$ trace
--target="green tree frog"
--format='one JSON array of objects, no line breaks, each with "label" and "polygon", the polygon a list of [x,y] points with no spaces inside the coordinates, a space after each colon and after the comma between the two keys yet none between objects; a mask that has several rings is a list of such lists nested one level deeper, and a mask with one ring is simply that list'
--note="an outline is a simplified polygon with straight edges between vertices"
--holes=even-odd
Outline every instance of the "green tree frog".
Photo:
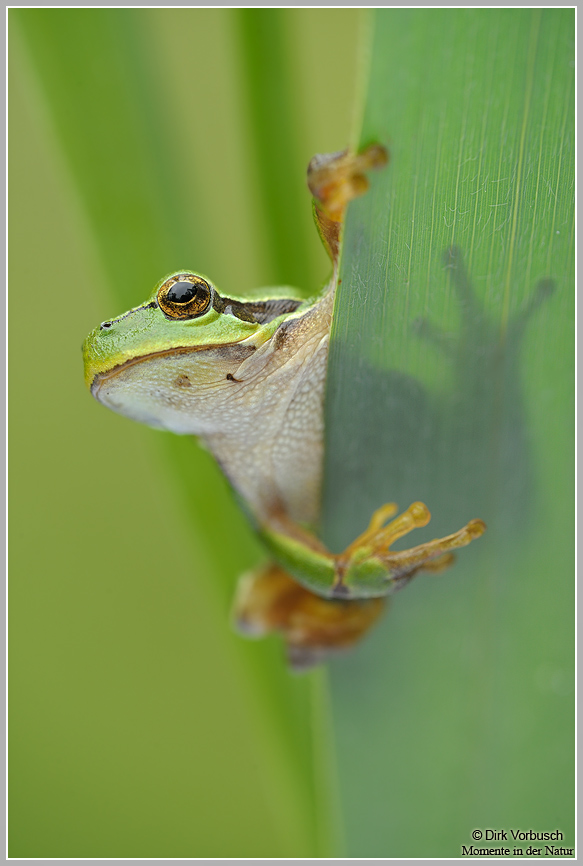
[{"label": "green tree frog", "polygon": [[143,304],[98,326],[86,339],[83,349],[86,383],[94,397],[107,408],[148,425],[200,438],[218,461],[274,562],[242,577],[235,598],[235,621],[242,632],[258,636],[274,630],[283,634],[291,664],[298,669],[319,662],[327,653],[353,645],[380,615],[385,597],[403,586],[420,570],[440,570],[453,560],[452,550],[466,545],[483,533],[485,524],[475,519],[452,535],[394,553],[391,543],[430,520],[428,508],[417,501],[398,517],[396,505],[386,505],[374,513],[367,530],[339,555],[329,552],[314,533],[318,525],[323,456],[323,408],[329,336],[337,284],[340,235],[346,204],[367,189],[366,171],[384,166],[388,157],[385,148],[375,144],[357,155],[346,152],[313,157],[308,169],[308,184],[313,195],[315,222],[333,265],[332,277],[318,300],[302,301],[281,291],[247,300],[222,294],[210,279],[185,268],[165,277]]}]

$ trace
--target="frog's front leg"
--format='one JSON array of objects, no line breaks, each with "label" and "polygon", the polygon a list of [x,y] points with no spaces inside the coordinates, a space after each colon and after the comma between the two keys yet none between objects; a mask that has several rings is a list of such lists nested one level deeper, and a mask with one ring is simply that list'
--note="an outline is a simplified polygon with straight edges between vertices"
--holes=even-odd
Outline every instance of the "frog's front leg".
[{"label": "frog's front leg", "polygon": [[453,561],[452,551],[465,546],[483,534],[486,528],[482,520],[473,520],[453,534],[421,544],[408,550],[394,551],[390,549],[393,543],[414,529],[426,526],[430,519],[430,512],[424,504],[416,502],[392,521],[398,507],[393,504],[385,505],[374,513],[367,530],[340,554],[330,553],[316,537],[288,519],[285,515],[277,514],[266,524],[261,527],[261,535],[266,546],[279,564],[298,581],[312,592],[325,598],[351,600],[386,596],[393,593],[408,583],[417,572],[424,569],[435,570],[435,562],[441,568]]}]

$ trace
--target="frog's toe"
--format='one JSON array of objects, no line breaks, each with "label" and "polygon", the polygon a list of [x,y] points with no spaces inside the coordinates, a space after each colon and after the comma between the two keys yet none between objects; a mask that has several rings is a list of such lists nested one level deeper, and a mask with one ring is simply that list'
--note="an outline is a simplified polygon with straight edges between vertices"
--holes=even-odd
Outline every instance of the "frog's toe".
[{"label": "frog's toe", "polygon": [[456,559],[455,554],[451,552],[447,552],[425,563],[419,570],[435,574],[440,573],[446,570],[454,564]]}]

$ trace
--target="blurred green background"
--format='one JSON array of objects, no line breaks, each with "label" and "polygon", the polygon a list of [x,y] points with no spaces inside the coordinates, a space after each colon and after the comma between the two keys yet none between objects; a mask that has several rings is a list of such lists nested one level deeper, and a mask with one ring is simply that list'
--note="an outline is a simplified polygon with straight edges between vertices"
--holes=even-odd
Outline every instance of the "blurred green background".
[{"label": "blurred green background", "polygon": [[[142,301],[162,275],[183,266],[208,274],[226,292],[243,294],[261,285],[292,284],[316,292],[330,269],[313,226],[304,170],[312,154],[346,145],[353,111],[358,11],[247,11],[177,10],[12,10],[10,14],[10,217],[11,669],[11,855],[21,857],[99,857],[310,856],[326,849],[326,829],[316,817],[313,737],[320,673],[300,679],[289,676],[278,641],[248,642],[232,633],[228,621],[237,576],[263,556],[210,456],[190,440],[160,434],[108,413],[91,399],[83,384],[80,346],[95,324]],[[269,111],[283,124],[267,139],[255,95],[254,75],[271,89]],[[19,302],[33,286],[43,304],[23,315]],[[273,189],[264,177],[264,161],[272,164]]]},{"label": "blurred green background", "polygon": [[[536,829],[571,829],[572,821],[572,236],[572,12],[531,13],[445,12],[440,17],[385,10],[375,20],[356,10],[124,10],[12,9],[9,14],[10,184],[10,855],[14,857],[257,857],[458,855],[472,827],[524,822]],[[521,385],[521,422],[529,447],[529,499],[537,506],[514,546],[515,525],[469,569],[411,585],[371,640],[351,656],[301,678],[288,674],[277,639],[253,643],[233,635],[227,622],[236,576],[263,556],[210,457],[189,440],[149,430],[103,410],[84,390],[79,345],[95,324],[142,301],[163,274],[184,266],[209,275],[224,291],[242,295],[259,286],[288,283],[311,295],[327,276],[328,263],[312,225],[304,168],[312,155],[357,141],[363,115],[363,135],[390,141],[392,165],[349,216],[344,270],[376,267],[382,315],[350,323],[359,306],[341,299],[338,322],[365,340],[334,355],[331,381],[361,361],[418,378],[436,393],[455,379],[441,359],[404,338],[417,314],[455,334],[460,320],[440,256],[452,240],[461,245],[487,316],[486,348],[527,301],[537,279],[552,276],[557,288],[511,358],[512,382]],[[439,230],[445,204],[462,212],[474,189],[455,168],[478,153],[483,178],[514,177],[519,160],[538,206],[529,222],[564,233],[550,251],[543,235],[513,233],[527,253],[519,282],[506,258],[513,222],[495,218],[496,231],[480,232],[480,210],[472,210],[473,236]],[[469,501],[439,495],[467,416],[452,410],[459,423],[438,434],[439,472],[427,475],[432,459],[401,461],[385,499],[434,497],[434,534],[456,528],[449,521],[482,515],[502,527],[515,493],[492,509],[495,484]],[[329,538],[356,533],[377,504],[371,460],[357,483],[330,472],[350,437],[339,404],[333,402],[325,524]],[[375,352],[371,323],[382,324],[388,352]],[[366,49],[373,44],[371,86],[364,100]],[[33,285],[42,307],[21,308]],[[414,219],[426,240],[412,245]],[[427,57],[441,73],[427,80]],[[490,239],[490,261],[478,239]],[[524,120],[524,95],[534,111]]]}]

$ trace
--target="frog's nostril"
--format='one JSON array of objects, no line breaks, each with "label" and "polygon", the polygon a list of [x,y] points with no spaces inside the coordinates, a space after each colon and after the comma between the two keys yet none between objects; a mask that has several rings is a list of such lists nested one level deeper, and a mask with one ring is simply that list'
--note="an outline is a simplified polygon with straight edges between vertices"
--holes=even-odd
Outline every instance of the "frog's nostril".
[{"label": "frog's nostril", "polygon": [[111,328],[113,323],[114,322],[108,321],[104,321],[106,322],[101,323],[100,328],[101,330],[105,330]]}]

